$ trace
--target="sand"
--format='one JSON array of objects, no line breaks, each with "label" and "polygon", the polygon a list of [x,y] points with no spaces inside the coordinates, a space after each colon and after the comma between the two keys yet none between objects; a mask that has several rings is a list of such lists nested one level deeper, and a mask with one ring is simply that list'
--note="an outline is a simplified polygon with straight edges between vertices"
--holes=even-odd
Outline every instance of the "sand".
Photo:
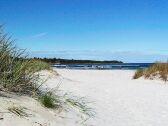
[{"label": "sand", "polygon": [[[168,124],[167,117],[168,119],[168,86],[165,82],[158,80],[146,80],[142,78],[135,80],[131,79],[135,71],[131,70],[77,70],[59,69],[55,69],[60,76],[57,76],[50,72],[46,71],[42,71],[43,79],[48,78],[48,80],[43,87],[44,88],[51,89],[57,87],[57,85],[60,85],[60,90],[71,92],[76,95],[86,97],[90,101],[92,101],[92,105],[96,112],[95,118],[88,120],[85,124],[89,126],[167,126]],[[59,113],[45,108],[41,106],[38,102],[31,98],[25,96],[19,97],[12,94],[10,98],[4,97],[0,97],[0,112],[5,112],[0,114],[0,118],[3,117],[0,121],[0,126],[9,126],[13,125],[22,126],[73,126],[81,126],[79,115],[73,111]],[[27,113],[30,113],[31,116],[22,118],[15,115],[11,113],[8,113],[7,108],[11,103],[9,102],[13,102],[20,105],[28,108]]]}]

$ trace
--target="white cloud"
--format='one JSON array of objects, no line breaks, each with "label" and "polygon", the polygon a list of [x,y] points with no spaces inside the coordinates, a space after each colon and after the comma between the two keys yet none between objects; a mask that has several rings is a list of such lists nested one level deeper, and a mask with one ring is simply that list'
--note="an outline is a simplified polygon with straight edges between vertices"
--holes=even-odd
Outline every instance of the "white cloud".
[{"label": "white cloud", "polygon": [[36,34],[31,36],[30,38],[40,38],[47,35],[47,32],[43,32],[43,33]]}]

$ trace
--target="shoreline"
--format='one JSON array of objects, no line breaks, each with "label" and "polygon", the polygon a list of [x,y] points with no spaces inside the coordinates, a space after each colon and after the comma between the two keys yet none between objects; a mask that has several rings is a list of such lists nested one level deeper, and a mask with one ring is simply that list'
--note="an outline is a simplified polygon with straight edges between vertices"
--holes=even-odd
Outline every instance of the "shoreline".
[{"label": "shoreline", "polygon": [[129,69],[131,70],[144,69],[148,68],[154,64],[152,63],[117,63],[113,64],[109,63],[105,64],[101,63],[103,64],[54,64],[50,66],[54,68],[70,69],[79,69],[84,70],[82,69],[89,70],[94,70],[92,69],[99,70],[117,70],[115,69],[120,70],[129,70]]}]

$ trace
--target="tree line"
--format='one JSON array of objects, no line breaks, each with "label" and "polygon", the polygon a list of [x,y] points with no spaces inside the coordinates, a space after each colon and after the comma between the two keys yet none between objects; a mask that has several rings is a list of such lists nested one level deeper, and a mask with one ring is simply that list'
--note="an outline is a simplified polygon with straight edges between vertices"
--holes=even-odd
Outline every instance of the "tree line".
[{"label": "tree line", "polygon": [[106,60],[102,61],[94,60],[82,60],[72,59],[68,59],[54,58],[41,58],[35,57],[32,59],[39,60],[46,62],[50,64],[91,64],[95,63],[93,64],[108,63],[124,63],[122,61],[112,60]]}]

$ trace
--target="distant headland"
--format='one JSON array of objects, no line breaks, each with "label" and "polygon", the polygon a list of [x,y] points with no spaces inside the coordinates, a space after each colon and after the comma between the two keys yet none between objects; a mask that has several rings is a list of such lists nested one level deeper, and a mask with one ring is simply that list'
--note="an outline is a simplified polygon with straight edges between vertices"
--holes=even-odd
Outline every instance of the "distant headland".
[{"label": "distant headland", "polygon": [[55,58],[39,58],[35,57],[32,59],[37,59],[43,61],[44,61],[50,64],[95,64],[110,63],[124,63],[122,61],[112,60],[106,60],[102,61],[96,60],[84,60],[70,59]]}]

